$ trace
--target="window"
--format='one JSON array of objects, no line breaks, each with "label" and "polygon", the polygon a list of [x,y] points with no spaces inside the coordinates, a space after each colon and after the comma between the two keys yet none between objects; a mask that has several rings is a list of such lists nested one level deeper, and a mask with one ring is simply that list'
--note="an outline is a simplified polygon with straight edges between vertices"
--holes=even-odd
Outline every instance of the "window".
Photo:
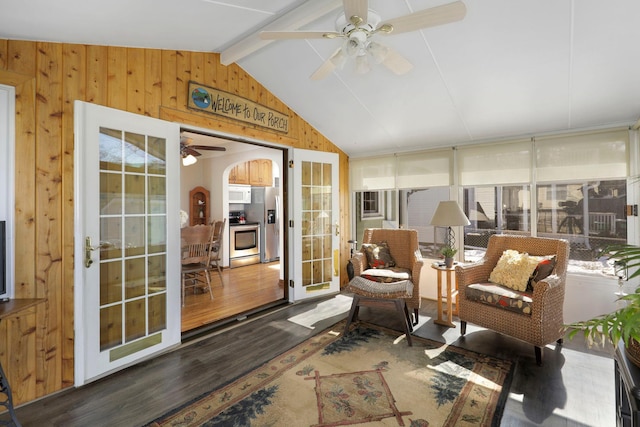
[{"label": "window", "polygon": [[377,219],[384,218],[384,200],[382,192],[378,191],[363,191],[361,199],[361,218],[366,219]]},{"label": "window", "polygon": [[420,250],[423,257],[430,258],[440,258],[440,251],[444,245],[445,240],[446,228],[442,227],[435,227],[430,225],[431,220],[438,206],[440,201],[449,200],[449,186],[444,186],[424,189],[400,190],[400,207],[401,217],[400,226],[404,228],[417,230]]},{"label": "window", "polygon": [[[631,173],[640,169],[637,153],[640,137],[637,132],[622,127],[566,134],[548,135],[441,149],[350,160],[350,182],[355,193],[356,230],[359,235],[365,227],[400,227],[417,229],[423,257],[437,258],[444,231],[428,225],[440,200],[458,199],[472,224],[464,228],[464,261],[472,261],[482,257],[492,234],[507,233],[567,239],[571,244],[569,272],[608,274],[609,267],[599,261],[600,250],[611,244],[627,243],[626,205],[635,203],[636,191],[627,194],[627,180]],[[629,242],[637,244],[636,233],[629,233]],[[387,197],[395,191],[384,189],[396,188],[398,200]],[[395,216],[396,206],[398,215],[394,222],[383,216]],[[631,222],[637,229],[637,217]]]},{"label": "window", "polygon": [[[626,192],[626,180],[603,180],[560,183],[537,184],[534,202],[528,185],[465,188],[463,209],[471,222],[465,229],[465,261],[474,261],[482,257],[491,235],[502,233],[532,235],[534,223],[537,236],[567,239],[570,244],[570,270],[577,271],[597,270],[601,272],[603,267],[598,260],[603,249],[612,244],[627,244],[627,233],[625,209],[627,203]],[[531,211],[529,203],[536,203],[537,208]]]},{"label": "window", "polygon": [[[381,190],[379,191],[358,191],[353,193],[353,203],[359,209],[354,209],[355,215],[355,220],[354,227],[352,231],[351,239],[361,243],[365,228],[397,228],[399,224],[397,217],[398,207],[397,194],[397,190]],[[365,204],[367,208],[365,212]]]},{"label": "window", "polygon": [[465,234],[464,238],[465,252],[464,257],[465,261],[473,261],[481,258],[486,248],[490,235],[503,233],[529,235],[531,234],[530,185],[505,185],[503,186],[488,186],[464,188],[463,195],[463,209],[471,224],[465,227]]},{"label": "window", "polygon": [[605,180],[601,181],[587,181],[567,183],[556,183],[537,185],[537,236],[569,239],[571,260],[592,262],[597,260],[602,249],[612,244],[627,244],[627,233],[625,209],[626,203],[626,180]]}]

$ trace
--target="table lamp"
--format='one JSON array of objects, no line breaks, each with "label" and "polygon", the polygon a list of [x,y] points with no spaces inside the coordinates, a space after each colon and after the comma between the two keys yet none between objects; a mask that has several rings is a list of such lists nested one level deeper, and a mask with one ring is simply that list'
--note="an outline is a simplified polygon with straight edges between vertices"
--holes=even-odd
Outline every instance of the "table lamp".
[{"label": "table lamp", "polygon": [[438,206],[434,214],[430,224],[434,226],[447,227],[447,233],[445,237],[445,245],[453,248],[455,244],[455,239],[454,232],[452,228],[454,226],[465,226],[471,223],[456,201],[441,201]]}]

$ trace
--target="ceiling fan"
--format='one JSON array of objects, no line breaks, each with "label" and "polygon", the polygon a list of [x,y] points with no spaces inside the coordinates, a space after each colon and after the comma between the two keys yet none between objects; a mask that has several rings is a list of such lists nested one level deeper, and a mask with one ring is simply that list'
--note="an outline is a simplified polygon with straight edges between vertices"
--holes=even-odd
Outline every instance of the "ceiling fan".
[{"label": "ceiling fan", "polygon": [[188,166],[193,164],[197,162],[197,157],[202,155],[199,151],[207,150],[212,151],[226,151],[225,147],[216,146],[198,145],[192,144],[194,139],[188,136],[182,135],[180,142],[180,153],[182,158],[182,162],[184,166]]},{"label": "ceiling fan", "polygon": [[459,1],[419,11],[382,22],[378,14],[368,8],[368,0],[343,0],[344,12],[337,17],[336,24],[336,31],[264,31],[259,35],[263,39],[273,40],[325,38],[329,39],[340,38],[344,39],[343,43],[310,77],[314,80],[319,80],[325,77],[336,68],[342,68],[348,59],[353,58],[356,64],[356,73],[367,73],[370,69],[370,58],[377,63],[381,63],[394,73],[400,75],[405,73],[412,69],[413,65],[401,55],[388,47],[371,39],[377,34],[386,35],[399,34],[453,22],[463,19],[466,13],[466,8],[463,2]]}]

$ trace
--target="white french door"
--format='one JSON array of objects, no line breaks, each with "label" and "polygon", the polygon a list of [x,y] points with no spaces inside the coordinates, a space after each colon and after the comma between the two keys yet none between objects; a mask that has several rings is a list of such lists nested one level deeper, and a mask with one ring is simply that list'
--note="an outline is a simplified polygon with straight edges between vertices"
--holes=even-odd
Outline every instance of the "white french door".
[{"label": "white french door", "polygon": [[293,254],[292,274],[294,285],[290,294],[290,301],[298,301],[308,298],[339,292],[340,288],[339,219],[339,160],[338,154],[298,149],[293,149],[293,177],[289,194],[293,195],[290,205],[293,209],[293,229],[291,246]]},{"label": "white french door", "polygon": [[179,210],[180,179],[179,158],[179,125],[93,104],[76,101],[75,107],[75,384],[81,385],[155,354],[180,343],[180,315]]}]

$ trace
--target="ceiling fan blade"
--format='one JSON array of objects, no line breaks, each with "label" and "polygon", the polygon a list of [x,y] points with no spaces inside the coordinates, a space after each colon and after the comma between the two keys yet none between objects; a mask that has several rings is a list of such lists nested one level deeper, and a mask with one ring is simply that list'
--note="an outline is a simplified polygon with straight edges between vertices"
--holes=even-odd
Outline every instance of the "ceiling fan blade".
[{"label": "ceiling fan blade", "polygon": [[261,39],[269,40],[292,39],[306,39],[329,38],[343,37],[343,34],[331,31],[322,32],[316,31],[264,31],[259,34]]},{"label": "ceiling fan blade", "polygon": [[362,23],[367,23],[368,15],[368,0],[343,0],[344,7],[345,17],[347,21],[353,23],[352,17],[356,16],[362,19]]},{"label": "ceiling fan blade", "polygon": [[200,150],[219,151],[226,151],[226,147],[216,146],[215,146],[195,145],[190,145],[192,146],[186,147],[188,148],[196,150]]},{"label": "ceiling fan blade", "polygon": [[466,7],[461,0],[451,3],[423,10],[399,17],[386,21],[379,25],[378,28],[389,25],[393,27],[393,31],[380,31],[381,34],[395,34],[413,31],[421,29],[440,25],[462,20],[466,14]]},{"label": "ceiling fan blade", "polygon": [[394,73],[398,75],[404,74],[411,70],[413,66],[409,61],[393,49],[387,48],[388,49],[386,58],[381,63]]},{"label": "ceiling fan blade", "polygon": [[182,145],[181,148],[181,154],[187,155],[191,155],[195,157],[201,156],[201,153],[193,149],[188,146],[184,145]]},{"label": "ceiling fan blade", "polygon": [[338,61],[336,59],[340,56],[342,52],[342,48],[338,48],[310,77],[311,80],[321,80],[328,76],[338,65]]}]

